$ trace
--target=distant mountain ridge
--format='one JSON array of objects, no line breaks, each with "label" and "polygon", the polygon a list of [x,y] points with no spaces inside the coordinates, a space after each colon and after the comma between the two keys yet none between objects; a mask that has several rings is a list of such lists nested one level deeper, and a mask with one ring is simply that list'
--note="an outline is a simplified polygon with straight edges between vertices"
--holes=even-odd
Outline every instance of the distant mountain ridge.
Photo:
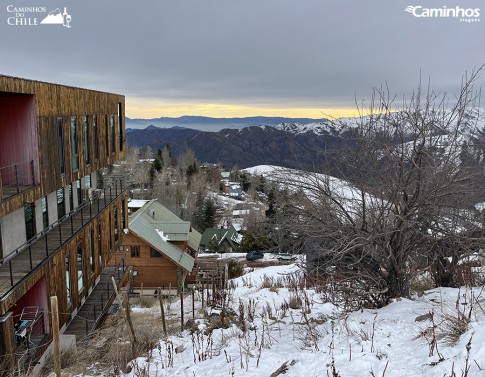
[{"label": "distant mountain ridge", "polygon": [[346,137],[352,130],[339,125],[335,125],[328,121],[316,122],[308,123],[282,123],[274,126],[264,125],[252,126],[234,129],[225,128],[216,132],[208,132],[176,126],[171,128],[161,128],[153,126],[149,126],[142,130],[133,129],[127,133],[127,141],[129,146],[135,146],[142,149],[149,145],[154,150],[161,148],[170,143],[173,154],[177,157],[190,147],[200,162],[219,162],[228,167],[236,165],[242,168],[264,164],[271,164],[295,168],[307,167],[323,162],[323,152],[325,148],[339,149],[346,141]]},{"label": "distant mountain ridge", "polygon": [[203,130],[204,131],[215,132],[225,128],[242,128],[252,126],[258,126],[262,125],[275,126],[284,123],[297,123],[304,124],[316,122],[325,122],[328,120],[324,118],[319,119],[303,118],[273,117],[267,117],[261,116],[238,118],[216,118],[200,116],[183,116],[177,118],[165,117],[146,119],[138,119],[126,118],[126,127],[133,129],[143,129],[150,125],[159,127],[168,128],[176,126],[187,128]]}]

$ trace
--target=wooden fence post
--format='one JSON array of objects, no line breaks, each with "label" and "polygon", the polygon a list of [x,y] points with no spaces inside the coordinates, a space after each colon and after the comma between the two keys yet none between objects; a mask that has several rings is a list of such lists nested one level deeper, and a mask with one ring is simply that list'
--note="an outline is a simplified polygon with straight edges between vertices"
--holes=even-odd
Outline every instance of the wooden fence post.
[{"label": "wooden fence post", "polygon": [[165,317],[165,313],[162,294],[162,290],[160,287],[158,290],[160,307],[161,311],[162,324],[164,333],[164,336],[167,337],[167,333]]},{"label": "wooden fence post", "polygon": [[185,330],[184,329],[184,304],[183,302],[184,298],[184,294],[182,293],[180,294],[180,298],[181,316],[181,331]]},{"label": "wooden fence post", "polygon": [[54,362],[54,370],[57,377],[61,377],[61,361],[60,348],[59,325],[59,317],[57,296],[50,297],[51,306],[52,328],[53,339],[54,347],[54,356],[53,354]]}]

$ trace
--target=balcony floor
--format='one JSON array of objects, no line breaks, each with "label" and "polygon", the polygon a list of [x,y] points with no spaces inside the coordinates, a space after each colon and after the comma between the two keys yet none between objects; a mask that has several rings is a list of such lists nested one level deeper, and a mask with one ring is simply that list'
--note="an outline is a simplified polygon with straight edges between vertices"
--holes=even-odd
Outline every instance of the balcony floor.
[{"label": "balcony floor", "polygon": [[[32,242],[31,246],[26,248],[12,256],[7,256],[0,268],[0,298],[23,279],[34,269],[42,263],[62,245],[74,235],[86,224],[98,214],[104,210],[117,196],[114,192],[110,195],[108,191],[103,199],[94,199],[90,202],[84,203],[82,211],[79,208],[74,211],[58,225],[53,228]],[[118,196],[122,193],[118,191]]]}]

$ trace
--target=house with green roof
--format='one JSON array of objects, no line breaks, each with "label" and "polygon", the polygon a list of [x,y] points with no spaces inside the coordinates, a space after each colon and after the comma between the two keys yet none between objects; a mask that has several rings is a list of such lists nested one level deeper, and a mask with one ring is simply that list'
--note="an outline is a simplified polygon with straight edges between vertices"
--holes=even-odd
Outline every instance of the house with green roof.
[{"label": "house with green roof", "polygon": [[242,240],[243,236],[238,233],[232,224],[228,229],[218,228],[207,228],[202,235],[200,242],[199,250],[205,252],[232,252],[237,250]]},{"label": "house with green roof", "polygon": [[121,242],[122,246],[117,253],[119,258],[124,258],[126,264],[133,266],[133,276],[132,289],[137,290],[142,288],[147,290],[161,288],[166,289],[170,288],[182,291],[187,282],[187,277],[193,271],[201,237],[200,233],[191,227],[190,222],[183,221],[165,207],[155,200],[150,200],[128,218],[128,229]]}]

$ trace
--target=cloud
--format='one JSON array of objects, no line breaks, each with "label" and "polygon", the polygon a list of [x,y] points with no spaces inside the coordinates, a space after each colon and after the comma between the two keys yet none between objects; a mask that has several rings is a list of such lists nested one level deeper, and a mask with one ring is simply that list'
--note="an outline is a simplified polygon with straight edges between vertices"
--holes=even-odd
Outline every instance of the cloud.
[{"label": "cloud", "polygon": [[[415,18],[404,11],[409,2],[378,0],[371,3],[354,0],[337,1],[331,0],[196,0],[172,1],[146,0],[140,3],[120,0],[86,1],[69,4],[69,13],[76,17],[76,25],[68,31],[49,28],[19,29],[0,22],[0,31],[3,36],[0,70],[3,73],[121,93],[131,98],[191,104],[206,103],[257,108],[262,106],[278,108],[319,108],[354,107],[355,100],[369,99],[372,87],[388,83],[392,93],[409,95],[421,78],[426,81],[430,78],[434,89],[451,92],[456,90],[464,72],[485,62],[485,50],[477,47],[485,33],[485,21],[467,24],[452,20]],[[480,8],[481,3],[477,0],[469,0],[467,6]]]}]

